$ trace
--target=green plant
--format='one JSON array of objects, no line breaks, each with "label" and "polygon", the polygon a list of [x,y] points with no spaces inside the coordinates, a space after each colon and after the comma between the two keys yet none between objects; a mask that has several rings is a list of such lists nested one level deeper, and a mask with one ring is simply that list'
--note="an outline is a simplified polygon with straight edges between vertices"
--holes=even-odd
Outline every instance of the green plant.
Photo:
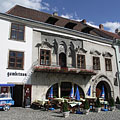
[{"label": "green plant", "polygon": [[101,104],[99,99],[98,97],[95,103],[95,107],[97,108],[101,107]]},{"label": "green plant", "polygon": [[84,109],[89,109],[90,105],[89,107],[89,103],[88,100],[85,100],[84,105]]},{"label": "green plant", "polygon": [[64,112],[70,111],[68,109],[68,104],[66,100],[63,104],[62,109],[63,109],[63,113]]},{"label": "green plant", "polygon": [[115,106],[115,103],[113,98],[111,97],[108,101],[109,103],[110,108],[111,107]]},{"label": "green plant", "polygon": [[116,104],[120,104],[120,100],[118,96],[117,96],[116,100]]}]

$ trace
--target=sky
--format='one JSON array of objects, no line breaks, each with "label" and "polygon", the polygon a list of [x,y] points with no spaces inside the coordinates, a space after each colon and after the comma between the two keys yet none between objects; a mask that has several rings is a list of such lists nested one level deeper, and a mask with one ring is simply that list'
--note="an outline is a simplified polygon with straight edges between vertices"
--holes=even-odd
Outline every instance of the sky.
[{"label": "sky", "polygon": [[120,28],[120,17],[119,13],[120,9],[120,0],[0,0],[0,12],[4,13],[5,12],[17,4],[20,5],[30,8],[45,12],[52,14],[54,12],[58,12],[58,15],[66,18],[75,20],[80,21],[84,19],[86,19],[87,23],[88,24],[92,26],[97,27],[100,25],[98,24],[102,24],[104,25],[104,29],[114,33],[115,29]]}]

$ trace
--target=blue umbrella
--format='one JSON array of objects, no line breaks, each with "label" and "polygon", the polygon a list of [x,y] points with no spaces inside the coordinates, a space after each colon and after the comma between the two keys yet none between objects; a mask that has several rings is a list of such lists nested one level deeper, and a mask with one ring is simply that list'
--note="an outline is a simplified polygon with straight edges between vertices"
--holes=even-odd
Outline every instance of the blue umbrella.
[{"label": "blue umbrella", "polygon": [[91,96],[91,86],[90,86],[87,93],[88,96]]},{"label": "blue umbrella", "polygon": [[101,97],[105,99],[105,96],[104,85],[102,87]]},{"label": "blue umbrella", "polygon": [[70,93],[70,98],[73,98],[73,86]]},{"label": "blue umbrella", "polygon": [[77,87],[75,95],[75,99],[79,101],[80,100],[80,96],[78,86]]},{"label": "blue umbrella", "polygon": [[52,98],[53,98],[53,85],[50,90],[49,96],[47,97]]}]

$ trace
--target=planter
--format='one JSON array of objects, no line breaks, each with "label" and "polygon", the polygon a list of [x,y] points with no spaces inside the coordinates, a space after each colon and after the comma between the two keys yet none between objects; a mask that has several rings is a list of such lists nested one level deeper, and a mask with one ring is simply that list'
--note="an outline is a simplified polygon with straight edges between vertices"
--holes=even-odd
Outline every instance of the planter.
[{"label": "planter", "polygon": [[63,112],[63,116],[64,118],[69,117],[69,115],[70,111],[66,111],[68,112]]},{"label": "planter", "polygon": [[86,115],[89,113],[89,109],[84,109],[83,112],[83,114],[87,114]]},{"label": "planter", "polygon": [[95,112],[100,112],[101,111],[101,107],[99,108],[95,108]]},{"label": "planter", "polygon": [[110,111],[114,111],[115,110],[115,106],[111,107],[110,106]]}]

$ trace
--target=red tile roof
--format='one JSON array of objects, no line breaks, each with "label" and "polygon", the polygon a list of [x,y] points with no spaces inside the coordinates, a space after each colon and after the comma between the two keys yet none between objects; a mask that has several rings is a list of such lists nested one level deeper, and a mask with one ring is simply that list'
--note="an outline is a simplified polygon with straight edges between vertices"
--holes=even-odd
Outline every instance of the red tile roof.
[{"label": "red tile roof", "polygon": [[81,20],[81,22],[77,21],[64,18],[59,16],[53,15],[46,13],[35,10],[34,9],[26,8],[22,6],[17,5],[15,6],[5,13],[10,14],[21,17],[34,20],[36,21],[45,22],[47,21],[49,17],[53,17],[58,19],[58,21],[54,24],[57,26],[65,27],[66,24],[70,22],[77,24],[74,28],[73,26],[73,30],[76,30],[81,32],[83,29],[87,29],[85,30],[89,29],[89,34],[91,34],[102,37],[112,39],[120,39],[120,36],[115,33],[110,32],[103,30],[95,28],[83,23]]}]

